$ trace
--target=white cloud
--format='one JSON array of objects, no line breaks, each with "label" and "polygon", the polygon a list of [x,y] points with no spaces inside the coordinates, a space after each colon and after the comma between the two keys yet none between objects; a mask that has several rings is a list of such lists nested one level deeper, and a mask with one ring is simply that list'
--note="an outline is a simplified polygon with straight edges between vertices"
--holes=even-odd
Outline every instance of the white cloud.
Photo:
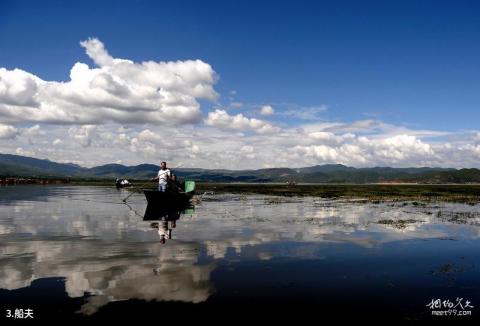
[{"label": "white cloud", "polygon": [[343,142],[347,139],[355,138],[355,135],[350,133],[342,134],[335,134],[331,132],[319,131],[316,131],[308,133],[308,137],[324,144],[339,144]]},{"label": "white cloud", "polygon": [[80,45],[85,48],[87,55],[99,66],[111,66],[115,64],[114,60],[109,54],[105,48],[103,43],[98,40],[99,39],[93,38],[88,39],[88,40],[80,42]]},{"label": "white cloud", "polygon": [[159,142],[163,139],[159,135],[153,132],[148,129],[142,131],[137,135],[138,139],[145,141],[155,142]]},{"label": "white cloud", "polygon": [[316,120],[320,119],[321,112],[322,113],[323,113],[329,109],[326,105],[319,105],[321,106],[305,107],[298,107],[293,109],[289,109],[281,113],[286,117],[293,118],[303,120]]},{"label": "white cloud", "polygon": [[148,61],[137,63],[128,60],[113,58],[98,39],[89,39],[80,43],[90,57],[99,67],[91,68],[83,63],[75,63],[70,72],[70,80],[66,82],[46,81],[28,72],[18,69],[8,70],[0,67],[0,115],[5,122],[16,123],[28,121],[67,124],[100,124],[109,122],[130,123],[184,124],[200,122],[201,118],[199,99],[215,100],[218,96],[213,87],[217,80],[217,75],[210,65],[200,60],[192,60],[169,62],[160,62]]},{"label": "white cloud", "polygon": [[12,126],[3,124],[0,124],[0,139],[14,139],[19,133],[18,129]]},{"label": "white cloud", "polygon": [[243,107],[243,103],[241,102],[232,102],[232,104],[231,102],[229,106],[232,108],[237,109],[238,109]]},{"label": "white cloud", "polygon": [[267,116],[272,115],[276,112],[275,111],[273,107],[269,105],[265,105],[261,107],[260,114],[263,115]]},{"label": "white cloud", "polygon": [[360,134],[383,137],[406,134],[418,137],[438,137],[451,135],[451,132],[438,131],[434,130],[410,129],[403,126],[392,125],[379,120],[366,119],[368,120],[358,120],[350,122],[325,122],[305,124],[301,126],[306,132],[315,132],[319,131],[337,134],[341,133]]},{"label": "white cloud", "polygon": [[23,156],[34,156],[35,154],[35,152],[30,150],[25,150],[25,149],[21,147],[19,147],[15,149],[15,154]]},{"label": "white cloud", "polygon": [[240,113],[233,116],[228,114],[225,110],[216,109],[214,112],[209,112],[205,124],[208,126],[213,126],[218,128],[227,130],[248,131],[254,131],[261,134],[270,134],[275,133],[280,131],[280,128],[272,125],[262,120],[253,118],[248,118]]},{"label": "white cloud", "polygon": [[68,132],[71,138],[73,139],[84,147],[88,147],[92,144],[92,140],[95,138],[96,134],[96,126],[94,125],[85,125],[83,126],[77,127],[73,127],[69,128]]},{"label": "white cloud", "polygon": [[371,133],[377,131],[384,131],[387,129],[387,125],[380,121],[376,120],[359,120],[349,123],[328,123],[324,124],[325,128],[323,129],[326,131],[338,133],[340,132],[355,133]]},{"label": "white cloud", "polygon": [[[461,135],[454,139],[433,139],[415,135],[416,130],[406,130],[401,134],[392,134],[390,128],[383,133],[376,131],[368,134],[365,130],[358,134],[341,132],[325,131],[325,124],[315,129],[313,125],[297,126],[267,134],[248,132],[239,137],[238,129],[203,126],[185,126],[178,128],[171,126],[140,126],[120,128],[115,124],[74,126],[50,125],[48,131],[35,137],[35,144],[29,143],[29,137],[24,137],[22,133],[13,140],[9,139],[0,139],[0,146],[2,153],[14,153],[89,166],[115,162],[121,159],[125,164],[156,163],[165,160],[174,167],[181,164],[185,167],[220,168],[240,169],[270,167],[298,167],[329,163],[340,163],[356,167],[377,166],[392,166],[396,167],[417,166],[467,167],[480,167],[480,144],[476,131]],[[250,118],[238,119],[244,130],[254,131],[250,125]],[[227,115],[224,120],[233,124],[234,116]],[[257,128],[265,128],[265,124],[260,124]]]},{"label": "white cloud", "polygon": [[294,151],[301,155],[318,159],[322,162],[327,163],[341,163],[349,165],[361,165],[365,166],[382,165],[398,166],[407,163],[407,165],[427,165],[436,158],[434,149],[428,144],[421,141],[414,136],[408,135],[396,135],[396,136],[384,138],[371,138],[363,136],[350,138],[347,142],[340,140],[338,146],[332,146],[321,144],[317,145],[299,146],[294,147]]},{"label": "white cloud", "polygon": [[45,131],[41,130],[41,129],[40,125],[37,124],[29,128],[27,128],[22,131],[22,135],[33,137],[39,136],[41,135],[45,135]]}]

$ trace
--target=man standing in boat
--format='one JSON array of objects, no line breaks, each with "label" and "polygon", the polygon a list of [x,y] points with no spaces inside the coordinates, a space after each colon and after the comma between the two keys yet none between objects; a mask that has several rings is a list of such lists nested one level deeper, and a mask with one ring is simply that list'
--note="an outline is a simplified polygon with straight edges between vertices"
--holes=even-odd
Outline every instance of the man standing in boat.
[{"label": "man standing in boat", "polygon": [[159,183],[158,188],[159,191],[164,192],[166,191],[167,185],[171,176],[171,172],[170,171],[167,167],[165,162],[161,162],[161,167],[156,177],[151,180],[156,181],[158,180]]}]

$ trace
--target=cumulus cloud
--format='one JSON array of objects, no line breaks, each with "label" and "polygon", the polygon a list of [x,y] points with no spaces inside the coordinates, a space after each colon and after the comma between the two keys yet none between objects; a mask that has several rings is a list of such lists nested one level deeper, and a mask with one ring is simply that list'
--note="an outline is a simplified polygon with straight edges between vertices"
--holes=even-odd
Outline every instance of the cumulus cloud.
[{"label": "cumulus cloud", "polygon": [[259,119],[245,117],[244,115],[240,113],[235,115],[229,115],[225,110],[217,109],[213,112],[209,112],[205,124],[209,126],[213,126],[217,127],[221,129],[229,130],[244,131],[253,131],[257,133],[264,134],[270,134],[275,133],[280,131],[280,128]]},{"label": "cumulus cloud", "polygon": [[272,115],[276,112],[275,111],[273,107],[269,105],[265,105],[261,107],[260,114],[263,115],[267,116]]},{"label": "cumulus cloud", "polygon": [[424,165],[435,160],[435,152],[431,145],[423,142],[414,136],[408,135],[397,135],[392,137],[382,138],[378,138],[349,136],[345,137],[329,135],[327,141],[336,136],[337,145],[314,144],[306,146],[294,146],[294,152],[303,156],[316,158],[322,162],[329,163],[341,163],[349,165],[361,165],[365,166],[380,165],[401,165],[407,163],[411,165]]},{"label": "cumulus cloud", "polygon": [[162,62],[148,61],[137,63],[129,60],[113,58],[98,39],[93,38],[80,42],[87,54],[98,67],[92,68],[84,63],[75,63],[70,72],[70,80],[66,82],[46,81],[30,73],[20,69],[9,70],[0,67],[0,117],[6,122],[15,123],[28,121],[67,124],[98,124],[110,122],[128,123],[187,124],[201,121],[199,98],[214,101],[217,97],[214,87],[218,77],[210,65],[200,60],[194,60]]},{"label": "cumulus cloud", "polygon": [[105,48],[103,43],[98,40],[99,39],[93,38],[88,39],[88,40],[80,42],[80,45],[85,48],[87,55],[99,66],[110,66],[114,64],[114,60],[109,54]]},{"label": "cumulus cloud", "polygon": [[30,137],[34,137],[42,135],[45,135],[45,131],[41,129],[40,125],[37,124],[33,126],[25,129],[23,130],[22,134]]},{"label": "cumulus cloud", "polygon": [[[325,126],[315,128],[311,125],[285,127],[278,132],[265,134],[254,132],[249,123],[241,122],[242,129],[236,129],[227,124],[225,128],[216,128],[200,125],[177,128],[173,126],[140,126],[119,128],[117,124],[71,126],[53,125],[43,134],[36,135],[34,144],[29,142],[29,137],[24,137],[22,129],[14,141],[4,138],[0,140],[0,147],[3,153],[14,153],[62,162],[71,162],[85,166],[91,166],[115,162],[121,159],[125,164],[156,163],[165,160],[173,166],[240,169],[270,167],[299,167],[330,163],[340,163],[355,167],[386,166],[402,167],[413,166],[473,167],[480,167],[480,142],[477,132],[467,133],[451,139],[424,137],[415,135],[415,129],[408,132],[402,128],[402,133],[394,134],[389,130],[384,133],[375,132],[368,134],[364,131],[358,133],[325,131]],[[220,114],[228,123],[232,124],[235,116]],[[239,135],[240,130],[251,130]]]},{"label": "cumulus cloud", "polygon": [[27,150],[21,147],[19,147],[15,149],[15,154],[23,156],[34,156],[35,154],[35,152],[31,150]]},{"label": "cumulus cloud", "polygon": [[88,147],[92,144],[92,140],[96,137],[96,126],[94,125],[83,125],[85,126],[76,127],[72,127],[68,129],[69,136],[84,147]]},{"label": "cumulus cloud", "polygon": [[320,142],[323,144],[333,145],[337,145],[342,143],[348,140],[354,139],[356,137],[355,135],[351,133],[339,134],[335,134],[331,132],[319,131],[315,131],[307,134],[308,137],[312,139],[316,142]]},{"label": "cumulus cloud", "polygon": [[12,126],[3,124],[0,124],[0,139],[13,139],[19,134],[19,130],[16,128]]}]

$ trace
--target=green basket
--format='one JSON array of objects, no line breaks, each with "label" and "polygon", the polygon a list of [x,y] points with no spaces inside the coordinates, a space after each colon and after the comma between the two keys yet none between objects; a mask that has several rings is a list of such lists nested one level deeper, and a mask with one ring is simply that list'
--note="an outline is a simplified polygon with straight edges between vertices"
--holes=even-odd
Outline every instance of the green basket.
[{"label": "green basket", "polygon": [[189,181],[185,181],[185,192],[191,192],[195,191],[195,181],[187,180]]}]

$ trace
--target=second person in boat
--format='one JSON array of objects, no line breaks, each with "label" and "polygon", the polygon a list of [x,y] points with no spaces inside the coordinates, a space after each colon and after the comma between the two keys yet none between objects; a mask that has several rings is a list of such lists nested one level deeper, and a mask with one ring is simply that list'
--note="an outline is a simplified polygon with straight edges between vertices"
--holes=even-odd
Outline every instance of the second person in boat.
[{"label": "second person in boat", "polygon": [[182,184],[177,178],[175,174],[171,173],[171,177],[169,181],[168,187],[169,191],[176,192],[181,192],[183,191],[183,187]]}]

